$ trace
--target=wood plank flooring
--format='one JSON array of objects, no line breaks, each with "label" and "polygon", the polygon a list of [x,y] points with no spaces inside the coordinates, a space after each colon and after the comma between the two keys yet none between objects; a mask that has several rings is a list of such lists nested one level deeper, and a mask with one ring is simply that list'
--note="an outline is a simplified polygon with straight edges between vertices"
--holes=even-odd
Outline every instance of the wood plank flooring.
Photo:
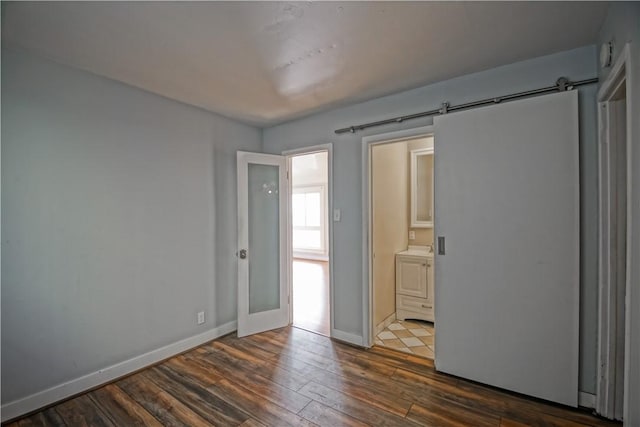
[{"label": "wood plank flooring", "polygon": [[432,361],[412,355],[381,348],[365,351],[298,328],[285,328],[240,339],[233,334],[214,341],[135,374],[8,424],[12,427],[37,426],[207,426],[211,425],[232,426],[493,426],[511,427],[532,426],[620,426],[584,412],[542,402],[438,373],[434,370]]}]

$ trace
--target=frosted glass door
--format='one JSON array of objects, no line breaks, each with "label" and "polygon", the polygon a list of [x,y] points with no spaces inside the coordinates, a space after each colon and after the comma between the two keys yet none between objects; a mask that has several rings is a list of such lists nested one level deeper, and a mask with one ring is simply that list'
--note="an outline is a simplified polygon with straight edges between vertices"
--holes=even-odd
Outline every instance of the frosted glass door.
[{"label": "frosted glass door", "polygon": [[286,249],[286,212],[287,190],[284,157],[254,153],[238,152],[238,335],[243,336],[285,326],[289,323],[287,290]]}]

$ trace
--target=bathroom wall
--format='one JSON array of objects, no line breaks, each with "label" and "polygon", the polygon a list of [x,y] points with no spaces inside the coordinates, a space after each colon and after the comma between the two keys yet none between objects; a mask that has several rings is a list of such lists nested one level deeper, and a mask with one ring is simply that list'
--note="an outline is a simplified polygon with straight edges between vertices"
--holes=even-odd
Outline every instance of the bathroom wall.
[{"label": "bathroom wall", "polygon": [[372,216],[373,278],[374,325],[378,325],[395,312],[395,253],[406,250],[408,243],[408,215],[404,207],[408,206],[409,194],[409,187],[407,177],[409,173],[409,166],[406,160],[407,152],[407,142],[398,142],[397,143],[383,144],[374,146],[372,150]]},{"label": "bathroom wall", "polygon": [[[411,206],[411,199],[409,196],[407,207],[408,223],[409,227],[407,231],[411,232],[411,231],[415,232],[415,239],[409,239],[409,245],[416,246],[427,246],[433,244],[433,228],[414,228],[410,227],[411,221],[410,222]],[[410,172],[411,158],[410,154],[411,150],[429,148],[434,146],[434,142],[432,137],[423,138],[407,141],[407,158],[408,172],[407,177],[409,189],[411,188],[411,174]]]}]

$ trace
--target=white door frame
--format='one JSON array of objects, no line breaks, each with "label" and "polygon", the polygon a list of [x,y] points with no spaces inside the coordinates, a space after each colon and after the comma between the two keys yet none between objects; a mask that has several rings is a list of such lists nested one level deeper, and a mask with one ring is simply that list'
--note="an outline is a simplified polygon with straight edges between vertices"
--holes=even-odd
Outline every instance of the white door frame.
[{"label": "white door frame", "polygon": [[[632,165],[631,149],[633,112],[630,106],[630,90],[632,86],[630,68],[630,49],[628,43],[623,49],[598,93],[599,139],[599,229],[598,280],[599,286],[598,329],[598,368],[596,398],[596,412],[606,417],[613,418],[622,415],[615,413],[614,400],[616,388],[624,387],[624,412],[627,412],[630,404],[628,391],[629,371],[630,313],[628,308],[625,313],[625,325],[624,344],[617,339],[616,320],[620,314],[616,303],[619,288],[611,276],[615,277],[615,260],[610,259],[609,240],[610,233],[615,232],[616,222],[611,220],[616,211],[609,206],[609,196],[614,185],[608,179],[611,169],[616,170],[616,162],[611,160],[609,154],[610,141],[613,141],[615,131],[610,124],[610,118],[616,114],[610,107],[610,102],[622,84],[626,84],[626,201],[626,270],[622,272],[625,276],[626,307],[630,307],[630,270],[632,259],[631,247]],[[616,379],[615,360],[624,351],[624,385],[620,384],[620,378]]]},{"label": "white door frame", "polygon": [[414,139],[422,136],[433,135],[433,126],[424,126],[415,128],[392,132],[362,137],[362,222],[363,226],[362,233],[362,242],[363,252],[362,267],[363,281],[362,286],[363,302],[363,316],[362,321],[363,341],[362,345],[367,348],[373,346],[373,315],[372,308],[373,300],[372,275],[372,262],[371,258],[372,246],[372,232],[371,179],[371,150],[374,145],[397,142],[409,139]]},{"label": "white door frame", "polygon": [[[287,172],[291,177],[291,157],[301,155],[327,151],[328,169],[327,207],[328,213],[328,231],[329,273],[330,327],[330,338],[336,335],[334,320],[334,295],[333,248],[333,223],[332,219],[333,205],[333,143],[328,143],[294,149],[283,151],[281,154],[287,158]],[[289,209],[287,224],[288,260],[288,269],[289,295],[291,299],[293,282],[292,279],[292,259],[293,255],[292,242],[292,228],[291,205]],[[293,301],[289,306],[289,322],[291,325],[293,318]],[[289,195],[291,196],[292,179],[288,179]],[[290,205],[292,197],[288,197],[288,204]]]}]

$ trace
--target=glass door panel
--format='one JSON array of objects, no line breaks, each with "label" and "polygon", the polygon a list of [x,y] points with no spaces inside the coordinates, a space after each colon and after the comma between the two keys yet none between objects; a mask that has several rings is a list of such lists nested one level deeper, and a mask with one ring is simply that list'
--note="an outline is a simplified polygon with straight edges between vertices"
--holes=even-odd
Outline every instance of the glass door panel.
[{"label": "glass door panel", "polygon": [[277,309],[280,307],[280,288],[279,249],[280,245],[279,232],[279,166],[248,163],[248,196],[249,244],[248,252],[250,256],[249,271],[249,314]]}]

